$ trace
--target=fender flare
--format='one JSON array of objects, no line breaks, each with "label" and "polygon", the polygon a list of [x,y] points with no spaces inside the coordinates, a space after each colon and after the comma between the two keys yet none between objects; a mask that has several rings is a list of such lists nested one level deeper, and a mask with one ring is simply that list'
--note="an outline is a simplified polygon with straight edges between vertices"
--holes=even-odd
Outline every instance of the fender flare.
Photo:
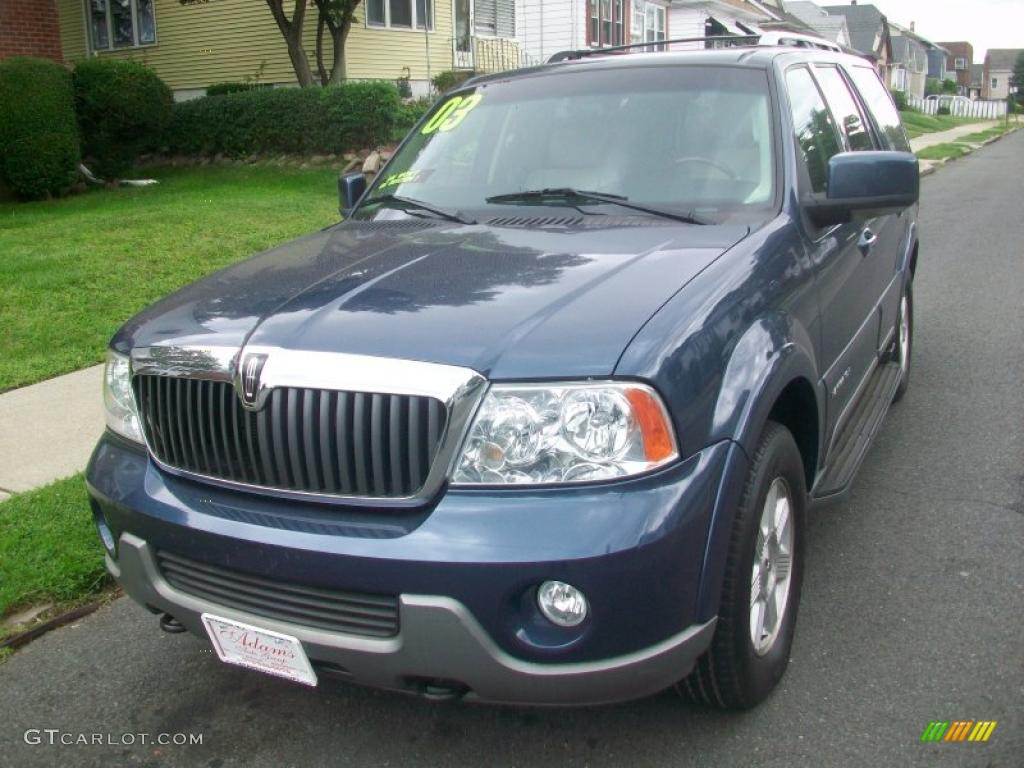
[{"label": "fender flare", "polygon": [[817,410],[819,462],[824,425],[824,402],[818,381],[810,335],[788,318],[780,314],[760,318],[748,328],[734,348],[725,372],[714,415],[712,442],[723,438],[732,442],[709,523],[696,607],[699,621],[717,615],[736,506],[741,498],[753,452],[773,406],[786,387],[796,379],[806,380],[814,391]]}]

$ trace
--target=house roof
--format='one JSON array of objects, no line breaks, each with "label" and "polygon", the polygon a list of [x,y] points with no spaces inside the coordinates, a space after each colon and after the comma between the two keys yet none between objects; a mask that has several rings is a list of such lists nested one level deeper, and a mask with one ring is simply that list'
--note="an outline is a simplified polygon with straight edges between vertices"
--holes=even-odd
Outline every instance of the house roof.
[{"label": "house roof", "polygon": [[875,47],[875,40],[888,24],[886,18],[875,5],[831,5],[822,7],[828,14],[845,16],[848,26],[852,47],[863,53],[873,55],[877,53]]},{"label": "house roof", "polygon": [[839,15],[830,15],[820,7],[813,2],[796,1],[785,4],[786,10],[812,29],[833,42],[838,42],[845,31],[844,42],[849,42],[849,34],[847,22],[845,16]]},{"label": "house roof", "polygon": [[899,34],[891,38],[893,59],[908,66],[913,64],[913,71],[920,72],[927,68],[927,55],[925,47],[917,40],[907,35]]},{"label": "house roof", "polygon": [[1004,70],[1008,71],[1013,70],[1016,60],[1021,53],[1024,53],[1024,49],[989,49],[986,56],[986,63],[990,70]]}]

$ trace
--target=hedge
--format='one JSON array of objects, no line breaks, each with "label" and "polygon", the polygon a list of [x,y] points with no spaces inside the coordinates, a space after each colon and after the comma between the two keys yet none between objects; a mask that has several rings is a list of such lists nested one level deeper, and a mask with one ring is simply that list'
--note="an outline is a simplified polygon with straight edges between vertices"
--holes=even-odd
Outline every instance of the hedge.
[{"label": "hedge", "polygon": [[167,136],[167,149],[173,153],[186,154],[241,156],[257,153],[337,153],[388,142],[399,119],[401,105],[395,84],[387,82],[355,82],[323,88],[288,88],[260,89],[209,96],[175,104],[171,126]]},{"label": "hedge", "polygon": [[111,59],[93,58],[80,63],[74,70],[75,105],[82,138],[83,154],[94,172],[101,177],[118,178],[128,171],[141,153],[158,149],[171,118],[173,98],[170,90],[152,70],[137,62]]},{"label": "hedge", "polygon": [[80,158],[80,147],[75,118],[71,78],[64,68],[52,61],[25,57],[16,57],[0,62],[0,175],[18,198],[33,199],[59,193],[71,185],[77,177]]}]

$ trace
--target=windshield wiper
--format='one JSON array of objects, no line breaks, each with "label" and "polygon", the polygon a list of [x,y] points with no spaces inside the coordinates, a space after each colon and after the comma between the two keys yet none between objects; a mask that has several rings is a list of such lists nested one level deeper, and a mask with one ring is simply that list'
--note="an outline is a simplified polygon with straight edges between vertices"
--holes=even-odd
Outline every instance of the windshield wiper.
[{"label": "windshield wiper", "polygon": [[631,202],[625,196],[607,193],[569,188],[548,188],[501,194],[486,198],[487,203],[526,203],[549,200],[587,200],[618,205],[627,208],[695,225],[707,225],[708,221],[691,213],[672,211],[657,207]]},{"label": "windshield wiper", "polygon": [[379,204],[390,204],[401,209],[410,208],[418,209],[448,220],[468,225],[472,225],[478,222],[460,213],[446,210],[416,199],[388,193],[367,199],[360,205]]}]

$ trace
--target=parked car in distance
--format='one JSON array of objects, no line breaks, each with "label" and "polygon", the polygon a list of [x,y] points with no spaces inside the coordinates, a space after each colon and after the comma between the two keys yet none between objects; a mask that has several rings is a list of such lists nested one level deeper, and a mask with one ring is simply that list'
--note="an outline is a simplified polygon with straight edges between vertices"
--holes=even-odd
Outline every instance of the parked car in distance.
[{"label": "parked car in distance", "polygon": [[765,699],[787,669],[804,571],[804,530],[810,505],[844,494],[887,411],[909,386],[913,326],[913,280],[918,258],[918,167],[890,96],[869,62],[842,53],[793,47],[752,46],[694,52],[574,54],[557,63],[474,79],[438,101],[367,189],[362,175],[340,179],[346,220],[219,272],[162,300],[126,323],[111,341],[105,383],[107,424],[87,471],[88,491],[109,570],[132,598],[159,616],[162,628],[207,636],[220,659],[314,686],[326,675],[434,698],[541,704],[602,703],[642,697],[672,686],[714,706],[745,709]]}]

